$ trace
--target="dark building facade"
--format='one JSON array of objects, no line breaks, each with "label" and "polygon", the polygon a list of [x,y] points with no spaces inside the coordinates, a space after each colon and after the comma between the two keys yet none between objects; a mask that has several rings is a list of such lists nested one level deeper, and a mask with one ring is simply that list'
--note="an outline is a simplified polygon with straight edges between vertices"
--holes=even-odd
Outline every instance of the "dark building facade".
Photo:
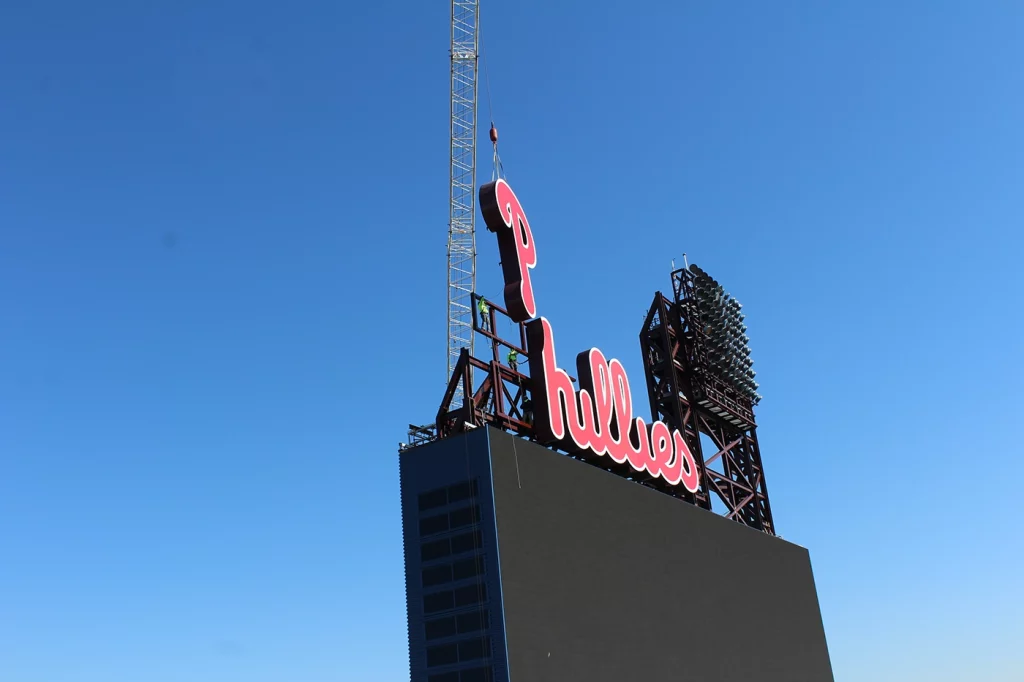
[{"label": "dark building facade", "polygon": [[830,682],[833,677],[807,550],[496,429],[482,427],[463,434],[406,450],[400,454],[401,495],[406,572],[411,682],[714,682]]}]

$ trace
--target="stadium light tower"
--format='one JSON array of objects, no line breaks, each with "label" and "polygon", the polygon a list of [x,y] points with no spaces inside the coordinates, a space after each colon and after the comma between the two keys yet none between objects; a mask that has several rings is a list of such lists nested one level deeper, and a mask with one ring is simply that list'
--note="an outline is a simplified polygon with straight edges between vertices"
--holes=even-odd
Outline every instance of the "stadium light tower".
[{"label": "stadium light tower", "polygon": [[[773,535],[775,530],[756,431],[754,408],[760,401],[742,306],[715,279],[694,263],[672,272],[673,295],[670,299],[657,292],[640,334],[652,416],[683,432],[702,475],[700,489],[685,499],[708,510],[713,500],[723,506],[726,517]],[[705,453],[700,435],[708,436],[717,451]]]}]

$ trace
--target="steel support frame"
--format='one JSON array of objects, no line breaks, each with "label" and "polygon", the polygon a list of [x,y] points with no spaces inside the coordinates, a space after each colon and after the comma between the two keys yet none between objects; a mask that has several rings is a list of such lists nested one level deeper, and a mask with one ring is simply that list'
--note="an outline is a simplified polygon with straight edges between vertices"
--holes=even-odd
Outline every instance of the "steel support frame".
[{"label": "steel support frame", "polygon": [[[523,402],[532,389],[531,378],[523,370],[529,370],[529,353],[525,323],[512,323],[507,310],[489,300],[486,320],[480,317],[477,303],[482,298],[474,293],[471,298],[473,304],[472,327],[490,346],[489,359],[472,356],[464,349],[452,374],[437,413],[435,429],[438,438],[444,438],[486,424],[533,439],[532,423],[524,415]],[[711,508],[707,490],[703,488],[694,496],[681,486],[668,484],[664,479],[636,471],[627,463],[616,463],[608,457],[593,455],[587,451],[576,452],[565,451],[567,456],[586,461],[593,465],[632,481],[699,505],[707,509]],[[513,348],[521,357],[517,371],[503,363],[502,359]],[[493,331],[514,324],[516,339],[505,339]],[[699,467],[703,470],[699,437],[690,439]],[[686,412],[691,435],[697,433],[696,414]],[[574,384],[578,380],[570,375],[570,379]],[[667,423],[677,423],[668,418]]]},{"label": "steel support frame", "polygon": [[[692,294],[692,280],[688,271],[678,270],[672,274],[674,301],[657,292],[647,315],[640,335],[651,414],[683,433],[701,471],[701,487],[688,501],[711,510],[711,492],[725,507],[725,516],[750,527],[775,535],[775,530],[757,437],[752,405],[715,378],[707,369],[704,339]],[[718,451],[706,457],[701,444],[700,433],[708,435]]]},{"label": "steel support frame", "polygon": [[[613,464],[608,458],[588,457],[586,453],[567,453],[624,477],[711,511],[713,494],[725,507],[724,516],[772,535],[775,531],[751,404],[743,404],[708,379],[708,373],[700,364],[702,330],[689,323],[694,318],[684,297],[675,302],[657,292],[647,315],[640,336],[651,415],[683,433],[701,474],[701,484],[696,494]],[[525,324],[514,323],[517,339],[505,339],[494,331],[513,322],[505,309],[489,300],[486,320],[478,314],[479,295],[470,293],[472,333],[481,335],[491,346],[488,359],[475,358],[466,347],[461,349],[436,415],[434,427],[437,438],[443,438],[487,424],[527,437],[533,437],[532,425],[523,413],[523,402],[531,389],[531,379],[520,369],[528,369],[529,352]],[[501,361],[512,348],[522,358],[516,371]],[[708,457],[702,447],[700,433],[708,436],[718,450]]]},{"label": "steel support frame", "polygon": [[[476,157],[479,29],[479,0],[452,0],[451,14],[450,163],[450,210],[447,252],[448,270],[447,317],[448,321],[447,356],[447,376],[451,376],[465,348],[472,358],[474,337],[471,321],[472,316],[471,297],[476,288],[475,212],[476,208]],[[461,386],[456,388],[456,401],[461,398]]]},{"label": "steel support frame", "polygon": [[725,516],[751,527],[774,535],[775,531],[755,428],[739,429],[717,417],[711,418],[701,415],[699,419],[701,431],[707,434],[718,448],[718,452],[706,460],[705,473],[709,486],[725,504],[727,511]]},{"label": "steel support frame", "polygon": [[705,509],[712,509],[707,478],[703,473],[705,466],[699,434],[698,417],[687,401],[680,399],[686,389],[684,382],[687,378],[676,360],[682,340],[677,326],[663,323],[669,316],[671,304],[658,293],[649,309],[640,338],[652,418],[664,422],[684,435],[698,468],[702,473],[698,491],[692,494],[684,490],[677,496]]},{"label": "steel support frame", "polygon": [[[530,390],[530,378],[520,370],[528,368],[528,354],[525,324],[515,323],[519,339],[504,339],[495,332],[503,320],[512,321],[507,310],[488,300],[487,319],[480,319],[477,303],[482,298],[473,292],[471,298],[471,331],[484,337],[490,344],[490,358],[486,360],[475,357],[463,347],[436,415],[436,428],[438,437],[443,438],[485,424],[526,436],[532,436],[532,426],[524,414],[523,403]],[[501,361],[509,350],[515,350],[521,359],[515,370]]]}]

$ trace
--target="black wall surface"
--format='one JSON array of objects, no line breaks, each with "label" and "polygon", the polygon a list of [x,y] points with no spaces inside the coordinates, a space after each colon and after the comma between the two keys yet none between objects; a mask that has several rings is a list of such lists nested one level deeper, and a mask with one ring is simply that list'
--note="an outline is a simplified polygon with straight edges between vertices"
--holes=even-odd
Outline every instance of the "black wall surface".
[{"label": "black wall surface", "polygon": [[[411,682],[507,682],[507,668],[491,484],[488,432],[481,428],[464,435],[435,442],[404,452],[399,456]],[[482,561],[483,574],[460,574],[459,568],[477,557]],[[463,627],[467,617],[479,627]],[[480,510],[475,524],[470,509]]]},{"label": "black wall surface", "polygon": [[766,535],[529,442],[489,429],[505,626],[511,682],[760,682],[832,682],[833,678],[807,549]]}]

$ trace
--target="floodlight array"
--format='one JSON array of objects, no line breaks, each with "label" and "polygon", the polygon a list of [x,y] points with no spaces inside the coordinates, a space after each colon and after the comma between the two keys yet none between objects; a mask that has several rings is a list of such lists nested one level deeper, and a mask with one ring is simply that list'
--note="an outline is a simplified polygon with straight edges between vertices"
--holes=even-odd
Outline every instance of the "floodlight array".
[{"label": "floodlight array", "polygon": [[756,392],[759,386],[754,379],[756,375],[752,368],[753,362],[750,356],[749,339],[746,333],[747,328],[743,323],[745,318],[740,302],[729,295],[715,279],[696,265],[692,264],[688,267],[693,277],[693,293],[703,334],[708,367],[711,373],[756,405],[762,397]]}]

